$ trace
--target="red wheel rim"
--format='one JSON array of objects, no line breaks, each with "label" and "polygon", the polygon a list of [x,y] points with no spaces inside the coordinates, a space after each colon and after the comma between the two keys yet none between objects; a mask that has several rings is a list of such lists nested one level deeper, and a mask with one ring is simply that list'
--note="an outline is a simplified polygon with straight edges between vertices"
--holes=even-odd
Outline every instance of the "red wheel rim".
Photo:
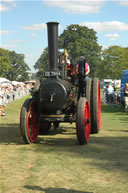
[{"label": "red wheel rim", "polygon": [[30,103],[28,107],[27,118],[27,134],[31,142],[35,142],[35,141],[37,138],[39,131],[38,115],[36,111],[35,110],[35,102],[34,101],[30,102]]},{"label": "red wheel rim", "polygon": [[98,113],[97,111],[98,115],[98,130],[100,130],[101,126],[101,103],[100,90],[100,81],[98,81],[98,99],[97,103],[98,107],[97,105]]},{"label": "red wheel rim", "polygon": [[90,114],[89,105],[87,100],[85,100],[83,107],[83,126],[84,132],[85,142],[87,143],[89,141],[90,133]]}]

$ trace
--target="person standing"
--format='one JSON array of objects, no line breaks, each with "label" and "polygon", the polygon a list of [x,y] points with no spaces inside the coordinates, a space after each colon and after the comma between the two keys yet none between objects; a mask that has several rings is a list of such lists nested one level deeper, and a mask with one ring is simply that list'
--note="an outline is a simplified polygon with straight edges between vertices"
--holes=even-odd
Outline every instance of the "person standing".
[{"label": "person standing", "polygon": [[81,75],[86,77],[87,80],[87,75],[89,74],[90,70],[89,64],[87,62],[85,57],[84,56],[80,56],[78,62],[77,66],[76,67],[76,74],[81,74]]},{"label": "person standing", "polygon": [[62,64],[64,65],[63,70],[64,68],[64,79],[68,79],[69,81],[69,78],[72,78],[68,75],[70,74],[71,66],[70,61],[68,57],[68,53],[66,49],[64,49],[64,51],[62,55]]},{"label": "person standing", "polygon": [[128,112],[128,83],[125,83],[124,92],[124,99],[125,111]]},{"label": "person standing", "polygon": [[78,78],[78,83],[79,87],[78,94],[78,99],[79,99],[81,95],[82,97],[84,93],[84,89],[83,88],[87,89],[86,88],[86,80],[88,79],[88,75],[90,71],[90,68],[88,63],[87,62],[85,57],[84,56],[80,56],[78,62],[76,66],[76,74]]},{"label": "person standing", "polygon": [[108,103],[112,103],[113,101],[113,95],[114,89],[109,83],[107,90],[107,101]]},{"label": "person standing", "polygon": [[6,113],[4,111],[4,107],[5,103],[4,105],[4,99],[5,95],[4,88],[3,86],[0,86],[0,116],[6,116]]}]

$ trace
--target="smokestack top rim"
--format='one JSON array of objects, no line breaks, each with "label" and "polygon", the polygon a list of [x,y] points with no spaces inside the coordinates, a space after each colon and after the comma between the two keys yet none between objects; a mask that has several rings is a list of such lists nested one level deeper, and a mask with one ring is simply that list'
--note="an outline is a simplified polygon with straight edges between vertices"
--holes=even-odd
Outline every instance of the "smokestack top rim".
[{"label": "smokestack top rim", "polygon": [[59,22],[53,22],[55,21],[51,22],[47,22],[46,24],[48,25],[49,24],[59,24]]}]

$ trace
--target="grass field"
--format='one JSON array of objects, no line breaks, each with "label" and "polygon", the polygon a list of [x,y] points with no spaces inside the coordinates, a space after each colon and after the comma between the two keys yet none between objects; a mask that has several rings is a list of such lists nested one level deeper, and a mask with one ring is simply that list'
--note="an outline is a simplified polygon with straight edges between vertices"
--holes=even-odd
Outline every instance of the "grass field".
[{"label": "grass field", "polygon": [[102,128],[100,133],[96,135],[91,135],[89,143],[83,146],[78,145],[76,137],[75,124],[61,124],[59,129],[56,131],[52,130],[50,134],[46,136],[40,136],[38,144],[26,145],[24,144],[19,131],[19,116],[21,107],[25,98],[23,98],[7,106],[6,109],[7,116],[3,117],[0,117],[0,153],[1,151],[0,160],[0,187],[1,193],[128,193],[128,116],[120,106],[109,106],[102,103]]}]

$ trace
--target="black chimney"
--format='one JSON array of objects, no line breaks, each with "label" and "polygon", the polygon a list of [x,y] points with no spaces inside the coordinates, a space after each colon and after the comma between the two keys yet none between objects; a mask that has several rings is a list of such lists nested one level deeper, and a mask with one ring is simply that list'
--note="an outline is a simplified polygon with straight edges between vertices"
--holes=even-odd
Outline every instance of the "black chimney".
[{"label": "black chimney", "polygon": [[58,24],[60,23],[56,22],[49,22],[47,23],[48,35],[48,50],[49,58],[50,70],[56,70],[58,62]]}]

